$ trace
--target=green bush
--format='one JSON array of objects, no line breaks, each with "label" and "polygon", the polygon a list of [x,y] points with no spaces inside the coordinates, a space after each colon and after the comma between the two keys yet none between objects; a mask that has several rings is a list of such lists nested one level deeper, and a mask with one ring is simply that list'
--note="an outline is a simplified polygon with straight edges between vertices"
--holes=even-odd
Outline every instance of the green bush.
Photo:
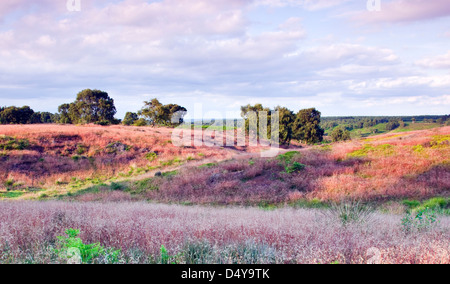
[{"label": "green bush", "polygon": [[289,165],[285,167],[286,172],[290,174],[293,173],[301,171],[304,169],[305,169],[306,165],[298,163],[299,162],[295,162],[291,165]]},{"label": "green bush", "polygon": [[80,231],[75,229],[69,229],[65,231],[67,236],[57,236],[57,247],[56,252],[61,258],[65,259],[70,263],[94,264],[95,263],[111,264],[118,263],[119,255],[121,251],[109,248],[105,248],[98,243],[90,244],[84,244],[82,240],[78,236],[80,233]]},{"label": "green bush", "polygon": [[24,150],[28,148],[29,148],[30,144],[28,140],[26,139],[17,139],[12,137],[6,136],[2,135],[4,136],[0,136],[0,149],[3,149],[4,151],[13,150]]},{"label": "green bush", "polygon": [[430,229],[439,223],[438,222],[437,215],[435,211],[429,208],[424,209],[419,209],[416,213],[412,214],[409,210],[405,215],[402,220],[402,227],[405,233],[412,233],[418,231],[422,231]]}]

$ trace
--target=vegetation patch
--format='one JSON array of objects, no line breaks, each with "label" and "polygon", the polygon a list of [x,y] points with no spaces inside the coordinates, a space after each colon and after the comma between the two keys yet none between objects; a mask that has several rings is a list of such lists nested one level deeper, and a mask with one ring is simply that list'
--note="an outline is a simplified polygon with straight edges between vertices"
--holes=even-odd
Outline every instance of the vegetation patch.
[{"label": "vegetation patch", "polygon": [[4,151],[17,150],[25,150],[25,149],[29,148],[30,144],[28,140],[26,139],[19,139],[3,135],[1,136],[0,137],[0,149],[3,149]]},{"label": "vegetation patch", "polygon": [[0,192],[0,198],[14,199],[15,198],[21,197],[24,193],[25,192],[11,191],[9,192]]},{"label": "vegetation patch", "polygon": [[427,208],[436,212],[437,213],[441,214],[450,215],[450,198],[440,197],[435,197],[437,198],[432,198],[424,201],[422,202],[415,200],[404,200],[403,203],[407,208],[409,212],[416,212],[425,211]]},{"label": "vegetation patch", "polygon": [[218,165],[217,163],[206,163],[208,164],[201,165],[197,168],[210,168],[214,167]]},{"label": "vegetation patch", "polygon": [[379,156],[391,156],[395,154],[395,146],[394,146],[390,144],[386,144],[374,146],[371,144],[365,144],[363,148],[355,151],[348,154],[348,157],[359,158],[363,157],[367,157],[370,153],[370,155]]},{"label": "vegetation patch", "polygon": [[450,135],[436,135],[438,136],[433,136],[433,140],[430,142],[430,146],[434,149],[441,148],[446,148],[450,147]]}]

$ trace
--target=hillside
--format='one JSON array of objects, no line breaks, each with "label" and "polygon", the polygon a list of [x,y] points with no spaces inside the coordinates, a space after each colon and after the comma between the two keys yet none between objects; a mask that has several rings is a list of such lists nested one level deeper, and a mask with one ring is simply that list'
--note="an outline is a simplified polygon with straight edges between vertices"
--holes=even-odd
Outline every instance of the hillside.
[{"label": "hillside", "polygon": [[[4,198],[49,198],[57,196],[80,200],[153,200],[166,203],[263,205],[268,204],[291,204],[320,201],[325,202],[351,198],[366,201],[383,202],[408,198],[422,200],[433,197],[449,195],[450,182],[450,126],[418,131],[385,134],[343,143],[337,143],[297,149],[283,149],[284,154],[275,159],[262,159],[256,154],[250,154],[254,149],[243,149],[196,147],[174,147],[170,140],[171,129],[112,126],[108,127],[92,126],[31,125],[27,126],[1,126],[2,159],[1,178],[3,189],[0,196]],[[159,171],[163,172],[162,177],[153,177]]]}]

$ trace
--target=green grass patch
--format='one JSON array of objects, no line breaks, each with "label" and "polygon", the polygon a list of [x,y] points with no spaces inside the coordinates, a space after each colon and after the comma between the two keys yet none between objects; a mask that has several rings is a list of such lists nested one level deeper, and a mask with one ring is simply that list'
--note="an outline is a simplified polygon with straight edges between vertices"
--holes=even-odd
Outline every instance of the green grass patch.
[{"label": "green grass patch", "polygon": [[287,163],[291,163],[292,160],[294,156],[299,155],[300,155],[300,153],[296,151],[289,151],[291,152],[287,152],[278,156],[277,159],[283,162]]},{"label": "green grass patch", "polygon": [[0,136],[0,149],[3,149],[4,151],[17,150],[24,150],[28,148],[29,148],[30,144],[28,140],[26,139],[19,139],[12,137],[4,135]]},{"label": "green grass patch", "polygon": [[141,194],[150,191],[155,191],[160,190],[158,186],[154,184],[154,182],[152,178],[148,178],[150,179],[139,180],[141,181],[136,181],[130,184],[125,190],[125,192],[127,192],[131,194]]},{"label": "green grass patch", "polygon": [[430,145],[433,149],[446,148],[450,147],[450,135],[436,135],[438,136],[433,136],[433,140],[430,143]]},{"label": "green grass patch", "polygon": [[181,159],[177,157],[178,158],[175,158],[171,160],[166,161],[162,161],[160,162],[161,166],[166,167],[168,166],[179,165],[183,163]]},{"label": "green grass patch", "polygon": [[210,168],[214,167],[218,165],[217,163],[206,163],[208,164],[201,165],[197,168]]},{"label": "green grass patch", "polygon": [[0,198],[12,199],[17,198],[22,196],[25,192],[13,191],[9,191],[11,192],[0,192]]},{"label": "green grass patch", "polygon": [[410,212],[414,212],[423,211],[427,209],[433,210],[439,213],[447,215],[450,215],[450,198],[440,197],[435,197],[437,198],[432,198],[424,201],[422,202],[415,200],[405,200],[402,202],[407,208]]},{"label": "green grass patch", "polygon": [[395,146],[388,144],[374,146],[371,144],[367,144],[361,149],[360,149],[348,154],[348,157],[359,158],[363,157],[367,157],[370,153],[370,155],[381,156],[391,156],[395,154]]},{"label": "green grass patch", "polygon": [[329,208],[330,206],[329,204],[318,199],[306,200],[307,199],[303,199],[296,201],[289,204],[291,206],[295,208],[299,208],[316,209],[320,209]]}]

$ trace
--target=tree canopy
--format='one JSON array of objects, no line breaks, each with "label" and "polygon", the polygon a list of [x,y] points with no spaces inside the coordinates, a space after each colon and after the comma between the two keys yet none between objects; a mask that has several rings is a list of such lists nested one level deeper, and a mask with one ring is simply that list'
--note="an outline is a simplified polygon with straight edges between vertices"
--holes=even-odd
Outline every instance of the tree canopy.
[{"label": "tree canopy", "polygon": [[[292,139],[304,142],[310,144],[318,143],[323,141],[324,130],[320,126],[321,113],[315,109],[309,109],[301,110],[296,114],[287,108],[278,106],[273,111],[268,108],[264,108],[260,103],[253,106],[249,105],[241,107],[241,115],[245,121],[245,128],[248,134],[251,119],[256,119],[256,122],[253,122],[257,127],[259,135],[260,123],[260,116],[263,111],[267,112],[267,118],[268,139],[270,139],[271,125],[271,120],[274,112],[278,112],[279,116],[279,138],[281,144],[290,144]],[[249,114],[252,112],[255,113],[255,117],[251,118]]]},{"label": "tree canopy", "polygon": [[109,97],[108,93],[98,90],[85,89],[77,94],[76,100],[72,103],[59,106],[58,110],[60,114],[61,123],[116,123],[114,116],[117,112],[114,104],[114,100]]},{"label": "tree canopy", "polygon": [[183,107],[176,104],[172,104],[164,105],[160,103],[158,99],[155,98],[150,101],[144,101],[144,107],[137,113],[142,116],[148,120],[152,126],[158,125],[159,126],[173,127],[182,124],[184,121],[184,117],[187,113],[187,109]]}]

